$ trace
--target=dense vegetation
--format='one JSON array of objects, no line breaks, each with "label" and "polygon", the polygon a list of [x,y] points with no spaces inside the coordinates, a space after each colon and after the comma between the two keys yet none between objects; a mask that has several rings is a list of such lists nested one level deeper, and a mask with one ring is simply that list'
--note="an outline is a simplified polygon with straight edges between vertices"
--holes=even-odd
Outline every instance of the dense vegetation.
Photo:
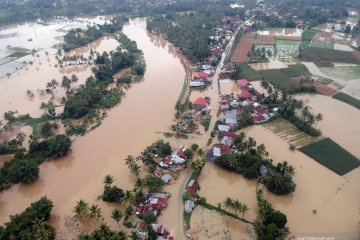
[{"label": "dense vegetation", "polygon": [[262,190],[257,190],[257,196],[258,214],[254,223],[254,228],[257,235],[257,239],[259,240],[282,239],[286,239],[289,232],[288,228],[286,227],[287,219],[286,215],[279,211],[274,209],[271,203],[265,199],[264,199]]},{"label": "dense vegetation", "polygon": [[[245,140],[245,136],[242,132],[236,139],[235,144],[237,149],[237,153],[231,153],[225,154],[216,159],[215,163],[224,169],[241,174],[245,177],[250,179],[259,178],[262,183],[272,192],[279,195],[286,194],[294,192],[296,186],[292,179],[295,173],[294,168],[285,161],[285,162],[274,165],[270,159],[267,159],[268,154],[263,144],[257,145],[256,141],[251,137]],[[261,175],[260,170],[261,167],[267,169],[266,172]]]},{"label": "dense vegetation", "polygon": [[339,92],[332,96],[336,99],[342,101],[349,104],[354,107],[360,109],[360,100],[357,99],[349,95],[342,92]]},{"label": "dense vegetation", "polygon": [[208,48],[209,38],[212,33],[212,31],[225,15],[233,16],[237,14],[243,14],[243,12],[239,10],[234,10],[227,6],[220,3],[212,3],[214,4],[204,6],[195,13],[194,12],[182,15],[168,14],[165,16],[159,16],[148,19],[147,24],[147,30],[154,32],[164,34],[165,38],[180,48],[189,59],[196,63],[197,62],[202,61],[208,57],[210,52]]},{"label": "dense vegetation", "polygon": [[261,86],[268,92],[268,96],[261,95],[262,102],[270,107],[278,107],[278,115],[281,117],[286,119],[290,122],[300,130],[312,136],[321,136],[321,131],[315,128],[316,124],[323,119],[322,113],[315,114],[311,111],[309,107],[305,105],[303,101],[294,98],[288,94],[288,91],[275,88],[275,89],[266,81],[261,81]]},{"label": "dense vegetation", "polygon": [[106,23],[102,25],[92,26],[88,26],[87,29],[83,30],[80,28],[69,30],[64,37],[64,42],[63,47],[64,51],[69,51],[76,48],[83,46],[93,41],[94,41],[107,34],[113,34],[116,32],[121,30],[125,22],[129,19],[125,17],[116,17],[111,20],[111,23]]},{"label": "dense vegetation", "polygon": [[115,51],[110,54],[105,53],[97,56],[96,61],[99,65],[93,69],[94,76],[87,79],[86,83],[77,88],[76,91],[72,91],[68,92],[62,117],[65,118],[77,119],[86,116],[96,116],[99,109],[110,108],[120,102],[123,93],[120,87],[109,90],[108,85],[114,82],[114,74],[128,67],[133,67],[132,76],[131,75],[132,81],[138,80],[145,72],[145,64],[143,61],[142,52],[137,47],[136,43],[127,38],[124,34],[119,34],[117,38],[120,43],[120,47]]},{"label": "dense vegetation", "polygon": [[95,230],[88,234],[84,234],[80,235],[79,240],[97,240],[101,239],[102,240],[124,240],[128,239],[125,233],[121,231],[115,231],[111,230],[109,226],[105,224],[101,224],[99,228],[95,229]]},{"label": "dense vegetation", "polygon": [[66,155],[69,150],[71,146],[71,142],[69,138],[65,135],[57,135],[57,136],[50,138],[46,140],[38,141],[35,140],[31,142],[28,152],[18,151],[15,155],[14,159],[5,163],[0,169],[0,191],[11,186],[11,184],[20,183],[30,183],[37,179],[39,175],[39,165],[43,162],[50,158],[55,158],[60,157]]},{"label": "dense vegetation", "polygon": [[360,162],[358,159],[329,138],[327,138],[320,141],[310,144],[299,149],[301,151],[317,161],[321,164],[327,167],[340,175],[343,175],[360,166]]},{"label": "dense vegetation", "polygon": [[11,221],[0,227],[0,239],[11,239],[15,240],[19,239],[49,239],[47,240],[55,239],[55,229],[50,225],[46,222],[49,218],[53,205],[52,201],[44,197],[38,201],[33,203],[23,212],[10,217]]}]

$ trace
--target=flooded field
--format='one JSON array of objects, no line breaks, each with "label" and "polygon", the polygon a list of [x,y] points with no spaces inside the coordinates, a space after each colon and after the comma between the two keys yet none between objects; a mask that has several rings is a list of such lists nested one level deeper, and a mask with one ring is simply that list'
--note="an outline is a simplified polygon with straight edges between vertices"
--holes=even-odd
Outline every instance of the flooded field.
[{"label": "flooded field", "polygon": [[[80,198],[92,203],[97,202],[103,210],[103,215],[109,224],[115,227],[116,223],[108,218],[111,209],[105,203],[96,200],[103,187],[102,180],[105,174],[112,174],[116,179],[116,184],[120,187],[126,189],[132,188],[132,179],[123,159],[129,154],[138,155],[144,148],[155,140],[163,137],[156,132],[167,130],[175,113],[174,106],[180,92],[185,73],[183,66],[177,54],[166,44],[162,46],[154,44],[154,36],[147,34],[144,20],[134,20],[124,27],[124,33],[131,39],[136,41],[139,48],[143,50],[147,68],[144,81],[136,84],[128,90],[121,104],[108,112],[108,116],[100,127],[81,138],[76,139],[73,144],[71,153],[66,157],[41,165],[40,177],[33,185],[17,185],[8,190],[1,192],[0,197],[0,220],[1,224],[8,220],[9,215],[21,212],[32,202],[45,195],[54,201],[53,222],[59,232],[65,231],[64,224],[65,216],[72,216],[72,208]],[[19,95],[26,90],[22,89],[18,92]],[[158,59],[164,59],[160,65]],[[49,71],[47,76],[51,76]],[[64,235],[60,234],[59,238]]]},{"label": "flooded field", "polygon": [[218,212],[208,210],[200,206],[193,211],[191,218],[191,225],[192,227],[189,232],[191,233],[194,240],[203,240],[207,239],[224,240],[246,240],[255,239],[255,235],[250,224],[244,223],[226,216],[221,216]]},{"label": "flooded field", "polygon": [[[360,180],[360,173],[359,168],[342,177],[334,173],[299,151],[290,151],[287,143],[275,135],[269,130],[261,126],[253,126],[245,130],[246,135],[252,137],[259,143],[264,143],[272,159],[277,162],[286,160],[295,167],[296,172],[295,179],[297,186],[295,193],[288,196],[278,197],[266,191],[266,198],[270,200],[276,208],[282,211],[287,215],[288,223],[291,232],[296,235],[301,235],[317,233],[330,233],[338,237],[335,239],[356,239],[358,232],[358,225],[359,217],[358,213],[360,198],[360,190],[357,185]],[[204,173],[200,180],[201,189],[200,195],[206,197],[210,203],[216,204],[227,196],[239,199],[249,205],[250,211],[245,217],[251,219],[255,217],[256,198],[255,194],[256,184],[255,180],[250,181],[239,175],[222,170],[212,163],[208,163],[204,169]]]}]

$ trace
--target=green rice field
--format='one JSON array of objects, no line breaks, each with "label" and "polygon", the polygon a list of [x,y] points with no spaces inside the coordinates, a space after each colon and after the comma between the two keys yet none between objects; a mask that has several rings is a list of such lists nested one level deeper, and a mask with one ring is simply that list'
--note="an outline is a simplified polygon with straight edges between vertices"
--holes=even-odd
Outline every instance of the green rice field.
[{"label": "green rice field", "polygon": [[327,138],[311,144],[298,149],[302,152],[328,168],[333,171],[340,175],[343,175],[347,173],[360,166],[360,161],[354,156],[347,151],[335,142],[330,139],[331,138]]},{"label": "green rice field", "polygon": [[297,81],[290,78],[284,74],[278,69],[268,69],[270,70],[265,70],[257,71],[262,74],[265,80],[282,89],[290,90],[294,88],[299,86],[299,84]]},{"label": "green rice field", "polygon": [[349,104],[354,107],[360,109],[360,100],[357,99],[349,95],[342,92],[339,92],[332,96],[336,99],[342,101]]},{"label": "green rice field", "polygon": [[303,32],[301,38],[301,47],[306,47],[310,46],[312,40],[316,33],[320,32],[320,30],[312,29],[308,29],[304,31]]},{"label": "green rice field", "polygon": [[279,69],[282,73],[288,77],[292,78],[293,77],[306,76],[310,76],[312,75],[309,71],[305,65],[301,64],[290,64],[289,63],[288,68]]},{"label": "green rice field", "polygon": [[261,80],[263,76],[262,75],[262,74],[257,71],[256,71],[247,64],[245,63],[241,63],[236,65],[236,69],[238,76],[234,77],[237,79],[244,78],[248,80]]}]

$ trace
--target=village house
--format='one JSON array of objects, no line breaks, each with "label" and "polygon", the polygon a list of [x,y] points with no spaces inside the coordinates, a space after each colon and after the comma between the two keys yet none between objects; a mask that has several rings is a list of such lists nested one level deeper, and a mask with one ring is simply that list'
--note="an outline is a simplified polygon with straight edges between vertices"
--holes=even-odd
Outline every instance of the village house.
[{"label": "village house", "polygon": [[220,144],[214,144],[207,152],[205,158],[206,160],[211,161],[215,161],[217,158],[226,153],[230,150],[229,149],[226,145]]},{"label": "village house", "polygon": [[138,216],[142,216],[145,212],[152,211],[156,217],[160,215],[162,209],[167,207],[169,195],[168,194],[160,193],[149,193],[147,196],[147,198],[144,203],[140,204],[136,207],[135,214]]},{"label": "village house", "polygon": [[198,189],[199,186],[197,181],[195,179],[191,179],[188,184],[186,188],[186,191],[190,193],[192,198],[196,198],[196,193]]},{"label": "village house", "polygon": [[186,200],[184,204],[184,210],[185,212],[190,214],[190,212],[191,214],[194,208],[195,208],[195,204],[193,200],[189,199],[191,200]]},{"label": "village house", "polygon": [[193,103],[193,108],[199,111],[200,110],[201,110],[209,106],[209,103],[203,98],[200,97],[196,99]]}]

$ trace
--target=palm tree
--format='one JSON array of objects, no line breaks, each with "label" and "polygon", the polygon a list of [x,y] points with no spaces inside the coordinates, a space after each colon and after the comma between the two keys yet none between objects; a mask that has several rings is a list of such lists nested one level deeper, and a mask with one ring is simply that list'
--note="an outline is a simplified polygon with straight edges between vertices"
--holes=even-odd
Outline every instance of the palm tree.
[{"label": "palm tree", "polygon": [[239,210],[242,214],[242,218],[244,218],[245,212],[246,214],[249,210],[248,206],[244,203],[242,203],[240,209]]},{"label": "palm tree", "polygon": [[256,151],[258,155],[263,156],[267,156],[269,155],[267,151],[266,152],[266,148],[264,144],[261,144],[257,146],[257,150]]},{"label": "palm tree", "polygon": [[135,162],[134,164],[130,165],[130,170],[132,174],[136,177],[138,177],[140,175],[141,171],[140,165],[139,167]]},{"label": "palm tree", "polygon": [[124,200],[126,203],[130,203],[134,201],[135,197],[133,192],[129,190],[126,190],[124,194]]},{"label": "palm tree", "polygon": [[143,189],[145,187],[145,183],[143,179],[139,178],[137,178],[135,182],[135,187],[139,189]]},{"label": "palm tree", "polygon": [[49,240],[54,238],[52,231],[46,226],[46,221],[43,219],[35,219],[32,223],[31,237],[32,239],[43,240]]},{"label": "palm tree", "polygon": [[110,186],[115,180],[113,176],[109,175],[106,175],[104,178],[103,182],[106,186]]},{"label": "palm tree", "polygon": [[75,206],[73,211],[75,215],[73,217],[76,221],[83,222],[86,220],[89,214],[88,213],[88,203],[80,199]]},{"label": "palm tree", "polygon": [[238,161],[235,155],[229,155],[228,161],[227,162],[229,167],[232,167],[230,168],[235,169],[238,163]]},{"label": "palm tree", "polygon": [[256,142],[254,138],[250,137],[249,136],[247,143],[247,149],[249,150],[256,146]]},{"label": "palm tree", "polygon": [[16,137],[16,139],[19,145],[21,146],[24,141],[26,137],[25,133],[21,132],[19,132]]},{"label": "palm tree", "polygon": [[28,89],[26,92],[27,97],[32,98],[34,97],[34,93],[30,90]]},{"label": "palm tree", "polygon": [[111,216],[114,221],[116,221],[120,229],[120,222],[123,216],[122,212],[118,209],[114,209],[112,212]]},{"label": "palm tree", "polygon": [[100,221],[99,220],[102,216],[101,212],[101,208],[96,204],[93,204],[89,209],[90,212],[89,217],[95,221],[96,222]]},{"label": "palm tree", "polygon": [[135,163],[135,159],[134,156],[130,155],[128,155],[125,159],[126,166],[127,165],[129,166]]},{"label": "palm tree", "polygon": [[323,120],[323,115],[320,113],[318,113],[315,118],[317,122],[319,122]]},{"label": "palm tree", "polygon": [[237,212],[241,210],[242,204],[239,200],[235,200],[233,203],[233,210],[235,211],[235,215],[237,215]]},{"label": "palm tree", "polygon": [[223,204],[224,202],[224,207],[229,210],[233,210],[233,206],[234,206],[233,200],[229,197],[228,197],[224,200]]}]

